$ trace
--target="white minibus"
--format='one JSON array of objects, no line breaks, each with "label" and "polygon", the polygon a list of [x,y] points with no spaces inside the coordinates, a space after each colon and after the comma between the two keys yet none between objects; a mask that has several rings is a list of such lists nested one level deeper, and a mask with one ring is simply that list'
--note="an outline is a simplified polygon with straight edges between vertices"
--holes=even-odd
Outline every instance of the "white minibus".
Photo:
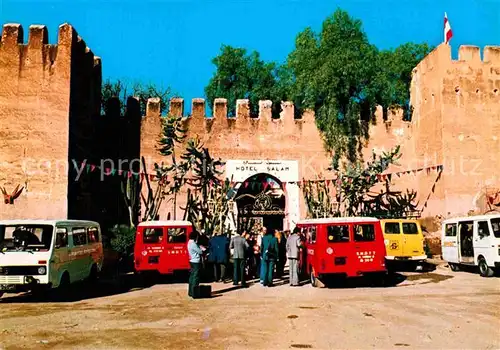
[{"label": "white minibus", "polygon": [[102,269],[103,255],[102,237],[100,226],[97,222],[78,220],[0,220],[0,297],[5,293],[16,293],[30,291],[37,291],[54,288],[64,290],[72,283],[88,279],[95,280]]},{"label": "white minibus", "polygon": [[443,259],[448,262],[451,270],[455,271],[459,270],[460,265],[467,265],[478,266],[480,275],[484,277],[491,277],[500,267],[500,214],[463,217],[444,220],[442,224],[442,236],[441,242]]}]

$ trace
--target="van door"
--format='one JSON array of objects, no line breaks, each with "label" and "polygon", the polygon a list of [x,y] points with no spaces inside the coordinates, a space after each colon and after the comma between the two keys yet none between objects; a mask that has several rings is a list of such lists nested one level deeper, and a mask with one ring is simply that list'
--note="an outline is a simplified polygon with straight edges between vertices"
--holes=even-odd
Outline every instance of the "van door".
[{"label": "van door", "polygon": [[87,231],[86,227],[74,227],[71,229],[72,235],[71,250],[69,254],[71,263],[69,271],[70,271],[70,280],[73,282],[81,280],[87,277],[88,273],[88,268],[90,261],[90,252],[87,251]]},{"label": "van door", "polygon": [[395,221],[391,222],[384,221],[382,224],[382,228],[384,233],[384,242],[386,246],[387,256],[392,257],[399,257],[403,256],[403,243],[402,239],[403,239],[401,232],[401,226],[399,221]]},{"label": "van door", "polygon": [[354,272],[348,270],[353,268],[356,264],[356,257],[350,237],[350,228],[349,224],[333,224],[326,227],[326,238],[327,244],[326,255],[324,251],[320,255],[328,257],[327,265],[332,265],[335,272],[344,272],[351,274]]},{"label": "van door", "polygon": [[367,271],[376,270],[380,268],[381,261],[383,260],[385,252],[379,250],[376,243],[376,228],[374,223],[353,224],[354,242],[355,252],[359,271]]},{"label": "van door", "polygon": [[491,264],[494,260],[492,256],[490,256],[490,252],[495,250],[492,247],[492,237],[489,225],[489,220],[479,220],[474,223],[473,243],[474,247],[474,261],[477,265],[478,256],[482,255],[486,260],[487,264]]},{"label": "van door", "polygon": [[56,233],[55,242],[53,250],[52,257],[49,267],[50,281],[54,287],[58,286],[61,278],[64,271],[69,271],[70,262],[69,253],[69,247],[68,232],[67,228],[63,227],[56,227]]},{"label": "van door", "polygon": [[423,247],[423,235],[420,227],[417,223],[413,222],[402,222],[403,246],[402,244],[403,256],[413,257],[411,256],[421,256],[425,255]]},{"label": "van door", "polygon": [[444,227],[443,226],[444,234],[442,237],[442,251],[443,259],[448,262],[455,263],[459,262],[458,240],[458,236],[457,234],[458,230],[456,221],[455,223],[446,223]]},{"label": "van door", "polygon": [[147,252],[145,265],[149,267],[149,268],[160,269],[160,258],[164,250],[164,227],[143,227],[142,233],[143,249]]},{"label": "van door", "polygon": [[167,227],[167,238],[165,246],[165,251],[162,255],[162,269],[167,267],[169,274],[175,270],[185,270],[190,268],[189,260],[189,256],[187,250],[187,227]]}]

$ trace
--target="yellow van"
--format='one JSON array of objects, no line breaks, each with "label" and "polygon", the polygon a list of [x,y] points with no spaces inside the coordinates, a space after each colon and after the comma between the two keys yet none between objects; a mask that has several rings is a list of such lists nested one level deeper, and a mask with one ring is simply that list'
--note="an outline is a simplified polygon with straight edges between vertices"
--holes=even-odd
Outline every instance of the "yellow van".
[{"label": "yellow van", "polygon": [[426,257],[424,246],[424,238],[420,224],[417,220],[405,219],[382,219],[381,223],[386,249],[386,258],[387,262],[404,261],[417,263],[425,261]]}]

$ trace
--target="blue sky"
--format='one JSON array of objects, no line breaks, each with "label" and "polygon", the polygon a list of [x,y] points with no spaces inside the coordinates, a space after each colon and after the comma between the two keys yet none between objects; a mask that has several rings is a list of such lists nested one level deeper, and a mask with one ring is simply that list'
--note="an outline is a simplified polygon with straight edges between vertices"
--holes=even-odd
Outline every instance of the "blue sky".
[{"label": "blue sky", "polygon": [[[500,45],[500,0],[401,0],[397,1],[339,0],[291,0],[287,1],[257,0],[210,1],[206,0],[145,0],[141,1],[121,0],[96,1],[70,0],[0,0],[0,23],[22,23],[27,41],[27,29],[30,24],[44,24],[48,26],[50,43],[57,42],[57,27],[64,22],[71,23],[95,54],[102,57],[104,78],[120,79],[132,82],[154,83],[163,86],[170,86],[179,95],[187,99],[204,96],[204,88],[214,71],[211,59],[218,54],[221,43],[259,51],[265,60],[283,61],[294,46],[295,36],[308,25],[318,31],[324,19],[340,7],[361,20],[371,42],[382,48],[392,48],[409,41],[424,42],[437,46],[443,39],[443,15],[446,10],[454,33],[452,41],[453,55],[457,56],[458,45],[469,44],[483,47],[487,45]],[[186,103],[186,111],[190,111],[190,103]]]}]

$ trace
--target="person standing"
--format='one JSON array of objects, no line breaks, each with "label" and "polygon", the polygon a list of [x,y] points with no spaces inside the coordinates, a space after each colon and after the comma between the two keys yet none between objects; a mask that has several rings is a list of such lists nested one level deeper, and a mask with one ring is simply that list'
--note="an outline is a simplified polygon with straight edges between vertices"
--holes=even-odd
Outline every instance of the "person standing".
[{"label": "person standing", "polygon": [[200,271],[203,249],[199,246],[197,242],[199,235],[197,231],[193,230],[189,235],[188,247],[188,251],[190,264],[191,269],[190,270],[188,293],[189,297],[194,297],[194,289],[199,286],[200,278]]},{"label": "person standing", "polygon": [[245,273],[245,254],[249,247],[249,246],[246,240],[243,236],[244,232],[240,235],[237,235],[232,238],[230,243],[230,247],[233,251],[233,264],[234,268],[233,277],[233,285],[237,285],[241,279],[241,284],[243,287],[246,286]]},{"label": "person standing", "polygon": [[210,239],[209,260],[213,263],[214,271],[214,280],[217,282],[225,280],[226,276],[226,266],[228,259],[228,250],[229,242],[226,234],[222,234],[214,236]]},{"label": "person standing", "polygon": [[288,238],[286,244],[286,249],[288,257],[289,263],[289,268],[290,286],[298,286],[299,284],[298,266],[300,255],[301,240],[299,235],[300,229],[296,227],[293,232]]},{"label": "person standing", "polygon": [[263,266],[261,276],[263,279],[263,285],[271,287],[273,284],[273,273],[275,264],[278,257],[278,245],[276,237],[270,233],[266,230],[262,230],[265,234],[262,239],[262,256]]},{"label": "person standing", "polygon": [[278,244],[278,259],[276,263],[276,277],[278,278],[282,278],[284,274],[284,269],[286,261],[286,238],[284,237],[284,233],[277,230],[275,232],[275,236],[277,240]]}]

